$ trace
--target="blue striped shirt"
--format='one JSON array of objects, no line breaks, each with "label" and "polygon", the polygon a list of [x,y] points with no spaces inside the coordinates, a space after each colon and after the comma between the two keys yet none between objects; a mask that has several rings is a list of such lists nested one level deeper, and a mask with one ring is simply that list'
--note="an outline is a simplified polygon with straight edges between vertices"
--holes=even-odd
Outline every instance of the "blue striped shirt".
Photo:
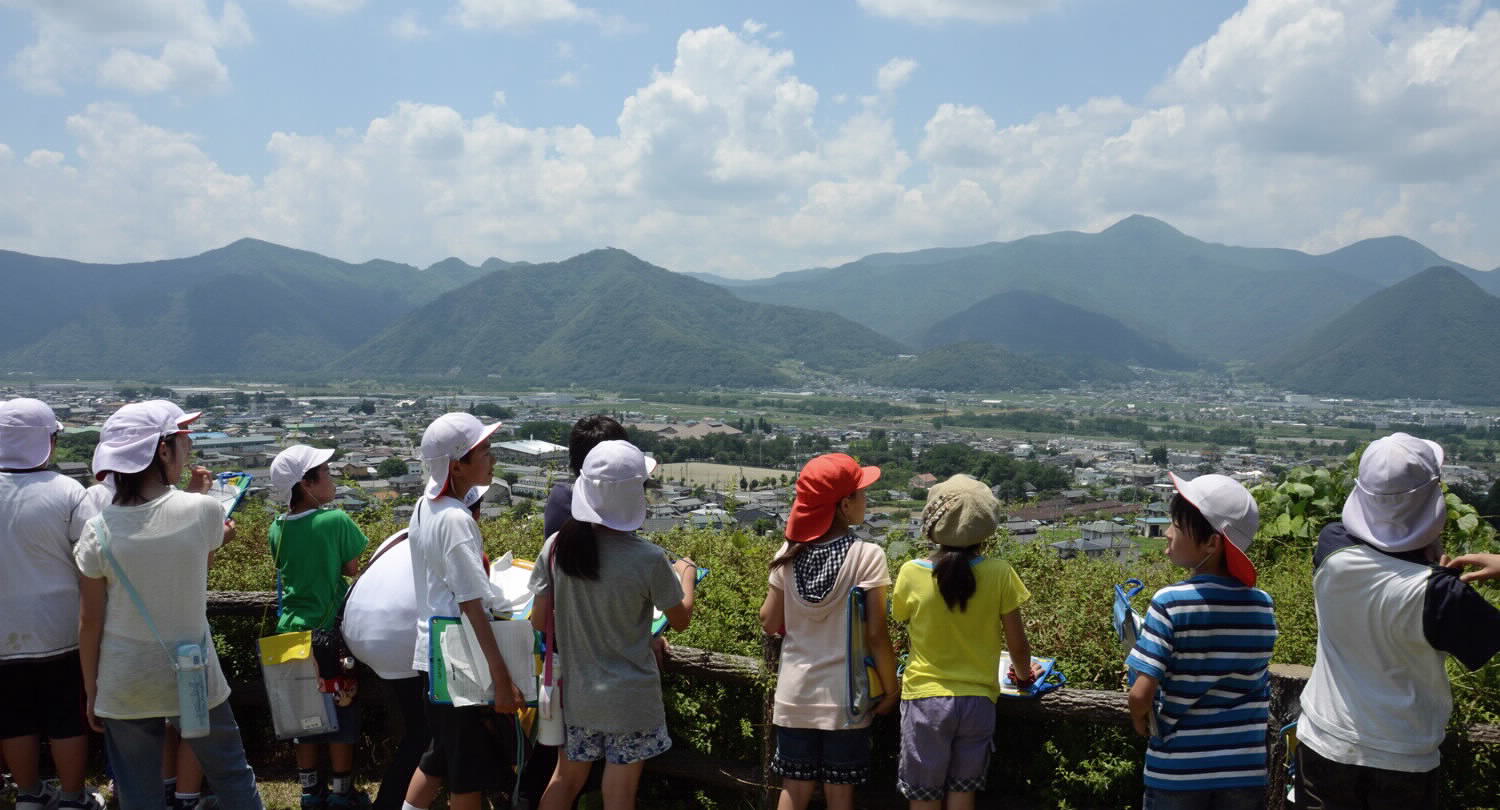
[{"label": "blue striped shirt", "polygon": [[1277,632],[1271,596],[1228,577],[1200,575],[1161,589],[1153,596],[1139,639],[1127,658],[1128,668],[1157,679],[1160,687],[1156,702],[1157,732],[1148,742],[1144,776],[1147,787],[1182,791],[1264,786],[1267,782],[1268,669]]}]

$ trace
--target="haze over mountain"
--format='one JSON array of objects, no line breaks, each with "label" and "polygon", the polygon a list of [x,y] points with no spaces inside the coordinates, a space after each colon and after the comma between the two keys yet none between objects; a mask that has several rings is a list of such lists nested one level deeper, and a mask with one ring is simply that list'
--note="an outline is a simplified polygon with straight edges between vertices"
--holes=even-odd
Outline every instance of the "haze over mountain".
[{"label": "haze over mountain", "polygon": [[1449,267],[1434,267],[1378,292],[1326,323],[1259,369],[1268,381],[1304,392],[1338,394],[1370,398],[1417,397],[1480,403],[1500,402],[1500,299],[1485,292],[1461,273]]},{"label": "haze over mountain", "polygon": [[1099,382],[1126,382],[1134,376],[1130,370],[1121,365],[1096,358],[1051,356],[1016,353],[990,343],[980,342],[959,342],[934,348],[917,355],[892,358],[863,371],[859,376],[873,383],[896,387],[940,390],[996,392],[1013,389],[1046,389],[1064,387],[1084,381]]},{"label": "haze over mountain", "polygon": [[649,264],[618,249],[603,249],[555,263],[510,268],[451,291],[414,310],[370,342],[328,366],[330,373],[414,377],[496,377],[509,383],[568,381],[583,384],[620,384],[760,385],[784,382],[787,378],[776,366],[793,360],[824,371],[845,372],[879,362],[904,350],[896,342],[838,316],[790,307],[741,301],[723,289]]},{"label": "haze over mountain", "polygon": [[257,240],[245,239],[193,257],[120,265],[100,265],[0,251],[0,280],[10,293],[0,299],[0,319],[8,325],[0,349],[0,363],[9,369],[48,374],[139,374],[292,373],[316,370],[370,337],[410,308],[482,275],[479,269],[448,261],[423,272],[408,265],[376,260],[357,265]]},{"label": "haze over mountain", "polygon": [[[903,342],[919,343],[934,324],[972,305],[974,301],[1007,290],[1024,290],[1044,294],[1083,309],[1112,316],[1137,331],[1162,338],[1181,352],[1223,361],[1251,359],[1343,310],[1389,283],[1433,265],[1434,255],[1413,241],[1398,238],[1366,241],[1320,256],[1287,249],[1234,247],[1197,240],[1154,218],[1136,215],[1095,234],[1066,231],[971,247],[931,249],[899,254],[876,254],[836,268],[783,273],[765,282],[733,287],[734,294],[751,301],[789,301],[842,314]],[[1500,277],[1462,267],[1464,273],[1490,289],[1500,291]]]},{"label": "haze over mountain", "polygon": [[1148,338],[1111,317],[1079,308],[1042,294],[1021,290],[1010,290],[987,298],[934,324],[921,337],[919,345],[931,348],[957,342],[976,341],[997,345],[1014,352],[1096,358],[1116,363],[1164,369],[1189,369],[1197,365],[1193,360],[1160,341]]}]

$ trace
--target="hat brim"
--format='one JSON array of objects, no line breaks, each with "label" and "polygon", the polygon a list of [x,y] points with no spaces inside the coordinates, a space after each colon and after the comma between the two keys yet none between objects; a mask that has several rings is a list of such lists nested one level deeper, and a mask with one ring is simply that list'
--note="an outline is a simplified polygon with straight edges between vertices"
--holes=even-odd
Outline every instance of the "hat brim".
[{"label": "hat brim", "polygon": [[581,522],[599,524],[618,531],[635,531],[644,524],[647,511],[643,477],[618,481],[600,482],[581,476],[574,483],[570,508],[571,517]]},{"label": "hat brim", "polygon": [[466,495],[464,499],[465,506],[471,508],[476,504],[480,503],[491,487],[492,486],[488,484],[472,487]]},{"label": "hat brim", "polygon": [[203,412],[201,410],[183,414],[175,420],[178,427],[185,430],[189,425],[196,421],[201,417]]}]

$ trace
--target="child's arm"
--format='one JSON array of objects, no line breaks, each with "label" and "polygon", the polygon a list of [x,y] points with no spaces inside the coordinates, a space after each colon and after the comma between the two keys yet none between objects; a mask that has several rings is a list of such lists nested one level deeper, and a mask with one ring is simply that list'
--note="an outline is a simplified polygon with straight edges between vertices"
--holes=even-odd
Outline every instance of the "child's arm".
[{"label": "child's arm", "polygon": [[512,681],[493,634],[489,628],[490,618],[486,610],[483,597],[459,603],[460,612],[469,620],[475,631],[475,635],[488,666],[494,690],[494,711],[498,713],[513,713],[524,705],[524,698]]},{"label": "child's arm", "polygon": [[91,729],[102,733],[104,729],[102,722],[93,714],[97,693],[97,681],[101,642],[107,602],[107,580],[84,575],[79,577],[80,599],[79,651],[86,697],[86,719]]},{"label": "child's arm", "polygon": [[1128,693],[1128,707],[1134,729],[1140,736],[1149,737],[1155,696],[1159,685],[1157,679],[1143,673],[1137,672],[1136,680],[1131,686]]},{"label": "child's arm", "polygon": [[663,611],[672,630],[685,631],[690,625],[692,612],[694,608],[697,566],[690,559],[682,558],[673,563],[673,570],[679,576],[681,588],[684,595],[682,601],[677,605]]},{"label": "child's arm", "polygon": [[1006,640],[1006,648],[1010,652],[1012,675],[1018,686],[1029,687],[1041,673],[1040,667],[1033,663],[1029,644],[1020,612],[1018,608],[1002,615],[1002,622]]},{"label": "child's arm", "polygon": [[876,714],[887,714],[899,705],[901,686],[897,673],[897,664],[886,618],[887,588],[883,586],[871,589],[866,593],[865,610],[865,625],[866,643],[875,661],[876,669],[883,688],[883,697],[874,710]]},{"label": "child's arm", "polygon": [[784,606],[784,594],[781,589],[773,586],[768,589],[768,593],[760,609],[759,615],[763,632],[769,635],[778,635],[784,630],[785,623]]}]

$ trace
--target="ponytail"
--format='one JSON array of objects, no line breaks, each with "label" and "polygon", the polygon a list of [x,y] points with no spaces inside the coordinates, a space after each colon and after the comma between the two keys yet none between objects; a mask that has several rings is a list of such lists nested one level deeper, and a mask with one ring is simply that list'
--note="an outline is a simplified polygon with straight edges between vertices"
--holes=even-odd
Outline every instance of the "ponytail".
[{"label": "ponytail", "polygon": [[933,573],[938,589],[949,609],[962,612],[966,609],[967,603],[977,590],[977,582],[970,563],[979,550],[977,546],[961,547],[940,546],[933,565]]},{"label": "ponytail", "polygon": [[554,559],[565,575],[590,580],[599,580],[599,559],[598,544],[594,524],[580,521],[569,517],[558,531],[554,544]]},{"label": "ponytail", "polygon": [[772,561],[769,568],[773,571],[786,565],[794,561],[809,545],[809,543],[803,542],[791,542],[787,551],[783,554]]}]

